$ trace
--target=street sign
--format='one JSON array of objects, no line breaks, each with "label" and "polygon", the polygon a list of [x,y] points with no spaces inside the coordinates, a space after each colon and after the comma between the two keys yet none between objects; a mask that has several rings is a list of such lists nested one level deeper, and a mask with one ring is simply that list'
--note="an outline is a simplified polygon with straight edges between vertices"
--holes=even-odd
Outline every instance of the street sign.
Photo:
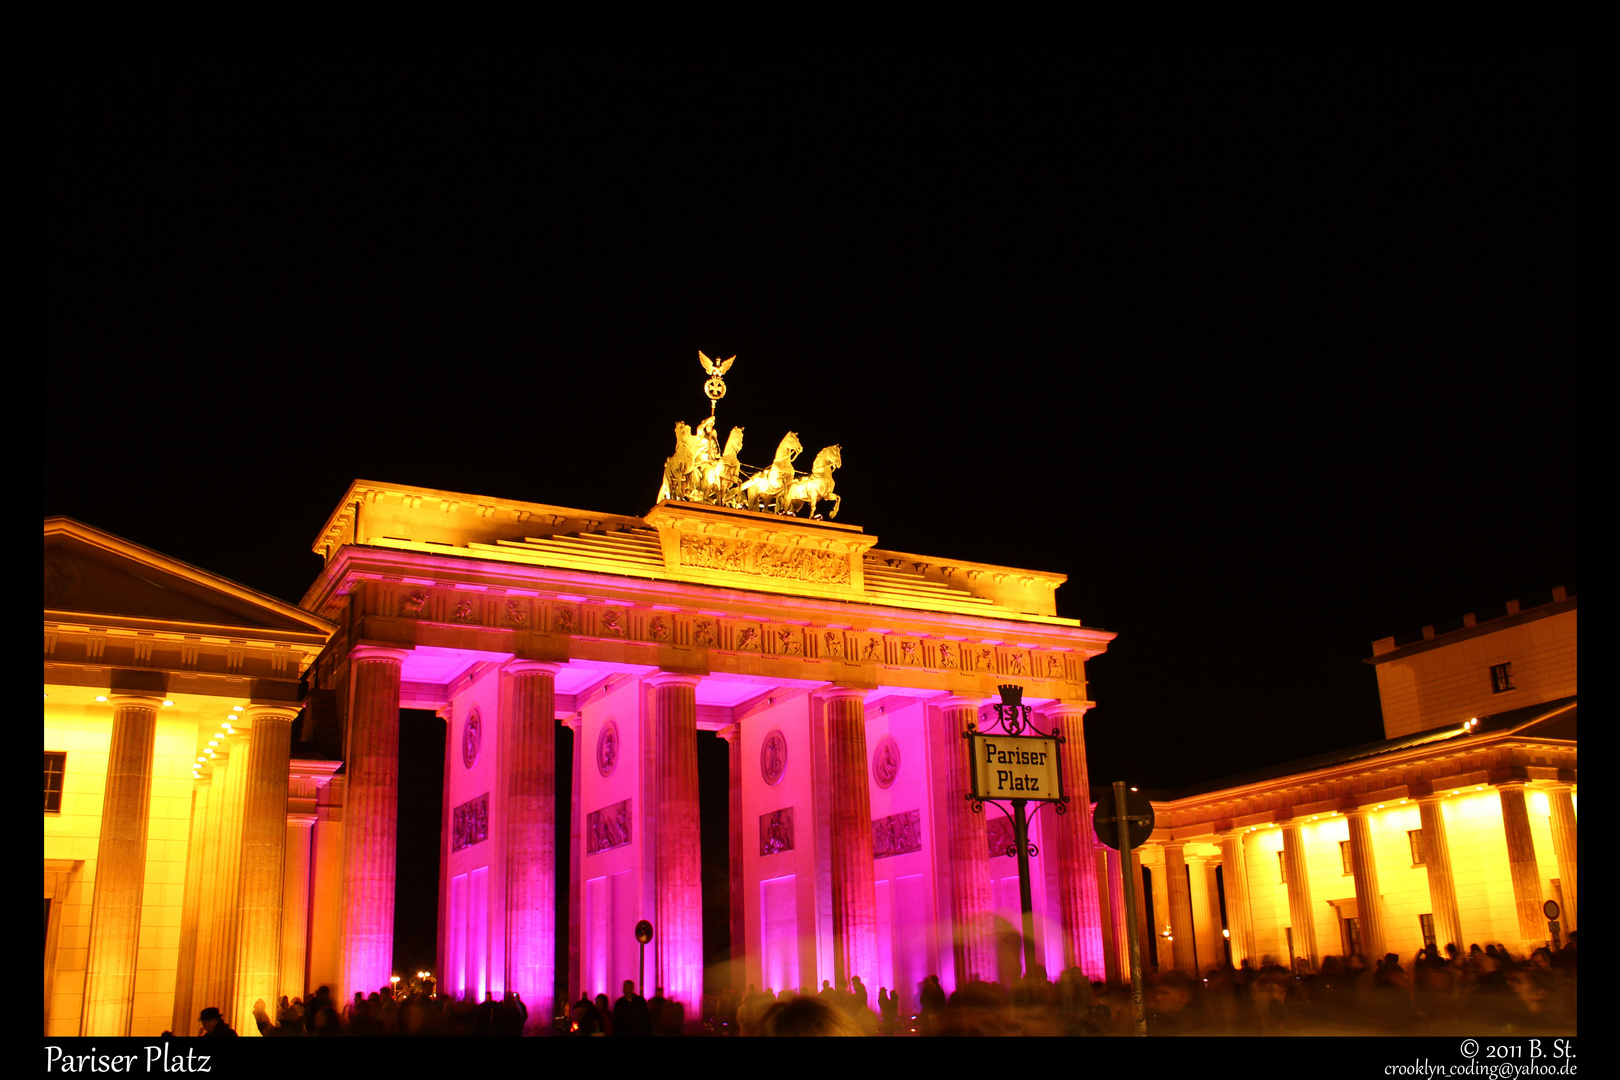
[{"label": "street sign", "polygon": [[1550,921],[1559,919],[1561,912],[1560,905],[1554,900],[1547,900],[1543,905],[1543,912],[1545,917]]},{"label": "street sign", "polygon": [[643,919],[636,924],[635,931],[636,940],[644,946],[652,941],[654,934],[653,927],[650,921]]},{"label": "street sign", "polygon": [[969,738],[972,763],[972,794],[981,799],[1019,799],[1033,801],[1060,801],[1063,796],[1058,755],[1059,739],[1051,737],[1010,736],[973,733]]},{"label": "street sign", "polygon": [[1093,820],[1095,834],[1101,843],[1116,850],[1131,850],[1145,842],[1154,830],[1154,815],[1152,805],[1146,796],[1135,790],[1126,792],[1124,817],[1126,825],[1124,846],[1120,842],[1120,820],[1122,815],[1117,811],[1114,789],[1110,788],[1102,793],[1096,804]]}]

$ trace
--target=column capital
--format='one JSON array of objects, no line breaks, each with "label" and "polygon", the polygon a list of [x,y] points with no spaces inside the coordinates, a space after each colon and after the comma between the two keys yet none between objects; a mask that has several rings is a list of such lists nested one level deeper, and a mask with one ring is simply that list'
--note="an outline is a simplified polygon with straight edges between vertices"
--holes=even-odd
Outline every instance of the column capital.
[{"label": "column capital", "polygon": [[1083,715],[1095,706],[1095,702],[1087,701],[1055,701],[1039,707],[1037,711],[1049,716],[1061,718]]},{"label": "column capital", "polygon": [[162,708],[164,698],[160,695],[133,693],[119,693],[110,695],[107,703],[115,708],[122,707],[143,707],[155,710]]},{"label": "column capital", "polygon": [[301,710],[295,706],[257,705],[249,705],[244,711],[250,727],[257,724],[261,719],[291,722],[295,720]]},{"label": "column capital", "polygon": [[729,743],[734,743],[740,736],[740,723],[733,723],[717,730],[714,733],[717,737]]},{"label": "column capital", "polygon": [[403,648],[395,648],[367,645],[357,645],[350,650],[348,658],[351,662],[356,661],[386,661],[402,664],[409,654],[411,650]]},{"label": "column capital", "polygon": [[289,812],[286,816],[287,825],[297,826],[306,829],[312,828],[317,820],[317,814],[306,812]]},{"label": "column capital", "polygon": [[984,705],[989,699],[988,697],[956,694],[948,694],[939,698],[931,699],[928,703],[942,709],[972,709],[976,711]]},{"label": "column capital", "polygon": [[513,660],[505,664],[502,669],[504,673],[513,675],[539,673],[546,673],[554,677],[567,665],[558,663],[529,660]]},{"label": "column capital", "polygon": [[577,735],[582,726],[582,713],[575,712],[559,719],[559,723],[566,727]]},{"label": "column capital", "polygon": [[1358,817],[1365,818],[1370,814],[1372,808],[1361,804],[1353,798],[1347,798],[1339,802],[1336,807],[1337,812],[1347,817]]},{"label": "column capital", "polygon": [[643,681],[644,685],[658,687],[674,685],[687,685],[695,689],[702,680],[698,675],[660,670],[644,677]]},{"label": "column capital", "polygon": [[853,700],[864,704],[870,691],[869,689],[834,683],[814,691],[815,696],[823,701]]},{"label": "column capital", "polygon": [[1499,780],[1490,780],[1490,786],[1499,790],[1513,790],[1528,791],[1531,785],[1529,779],[1516,777],[1510,777]]}]

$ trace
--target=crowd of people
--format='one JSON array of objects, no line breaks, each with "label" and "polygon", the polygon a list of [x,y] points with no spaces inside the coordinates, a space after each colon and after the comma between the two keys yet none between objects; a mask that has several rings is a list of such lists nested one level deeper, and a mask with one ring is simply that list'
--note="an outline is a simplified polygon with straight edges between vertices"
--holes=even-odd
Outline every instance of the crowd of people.
[{"label": "crowd of people", "polygon": [[[1317,970],[1302,962],[1294,971],[1271,960],[1215,967],[1198,979],[1173,970],[1154,973],[1144,982],[1143,1007],[1148,1035],[1431,1035],[1446,1034],[1575,1035],[1578,945],[1573,933],[1567,947],[1516,957],[1499,945],[1422,949],[1406,968],[1393,953],[1369,965],[1361,956],[1327,957]],[[983,1035],[1130,1035],[1136,1031],[1131,991],[1090,982],[1077,967],[1051,981],[1039,967],[1008,987],[973,976],[947,995],[936,975],[918,985],[912,1010],[902,1010],[902,993],[881,986],[875,1006],[859,976],[838,987],[825,980],[820,991],[748,989],[704,998],[702,1016],[689,1018],[681,1004],[657,988],[649,1001],[627,980],[615,1002],[605,993],[582,995],[551,1028],[577,1036],[777,1035],[920,1036]],[[276,1037],[371,1036],[517,1036],[525,1033],[529,1010],[516,992],[475,1002],[438,996],[428,987],[401,994],[388,987],[339,1005],[324,986],[306,999],[280,998],[274,1018],[260,1000],[253,1017],[260,1035]],[[209,1007],[198,1018],[205,1038],[236,1035],[217,1008]]]}]

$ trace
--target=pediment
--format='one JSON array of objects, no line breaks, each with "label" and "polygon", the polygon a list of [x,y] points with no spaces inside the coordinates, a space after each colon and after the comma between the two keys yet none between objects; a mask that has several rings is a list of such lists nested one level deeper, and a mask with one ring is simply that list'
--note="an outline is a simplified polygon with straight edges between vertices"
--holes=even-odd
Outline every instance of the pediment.
[{"label": "pediment", "polygon": [[123,619],[236,629],[243,632],[268,631],[329,632],[330,625],[292,605],[115,536],[62,517],[44,522],[44,610],[98,617],[115,622]]}]

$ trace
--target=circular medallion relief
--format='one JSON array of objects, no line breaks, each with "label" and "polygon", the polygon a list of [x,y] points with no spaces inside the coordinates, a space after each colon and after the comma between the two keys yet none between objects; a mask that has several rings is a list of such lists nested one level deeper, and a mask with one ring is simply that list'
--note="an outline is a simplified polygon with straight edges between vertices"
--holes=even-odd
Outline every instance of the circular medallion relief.
[{"label": "circular medallion relief", "polygon": [[885,735],[879,742],[873,753],[872,772],[874,780],[880,788],[887,789],[894,783],[900,769],[901,759],[899,746],[893,736]]},{"label": "circular medallion relief", "polygon": [[608,777],[615,769],[619,753],[619,738],[615,722],[609,719],[602,727],[599,733],[596,745],[596,763],[601,776]]},{"label": "circular medallion relief", "polygon": [[778,729],[770,732],[765,738],[761,748],[760,766],[762,777],[768,785],[776,785],[784,776],[787,759],[787,742],[782,732]]},{"label": "circular medallion relief", "polygon": [[481,744],[481,718],[478,710],[474,709],[469,715],[464,723],[461,744],[464,767],[470,769],[477,760]]}]

